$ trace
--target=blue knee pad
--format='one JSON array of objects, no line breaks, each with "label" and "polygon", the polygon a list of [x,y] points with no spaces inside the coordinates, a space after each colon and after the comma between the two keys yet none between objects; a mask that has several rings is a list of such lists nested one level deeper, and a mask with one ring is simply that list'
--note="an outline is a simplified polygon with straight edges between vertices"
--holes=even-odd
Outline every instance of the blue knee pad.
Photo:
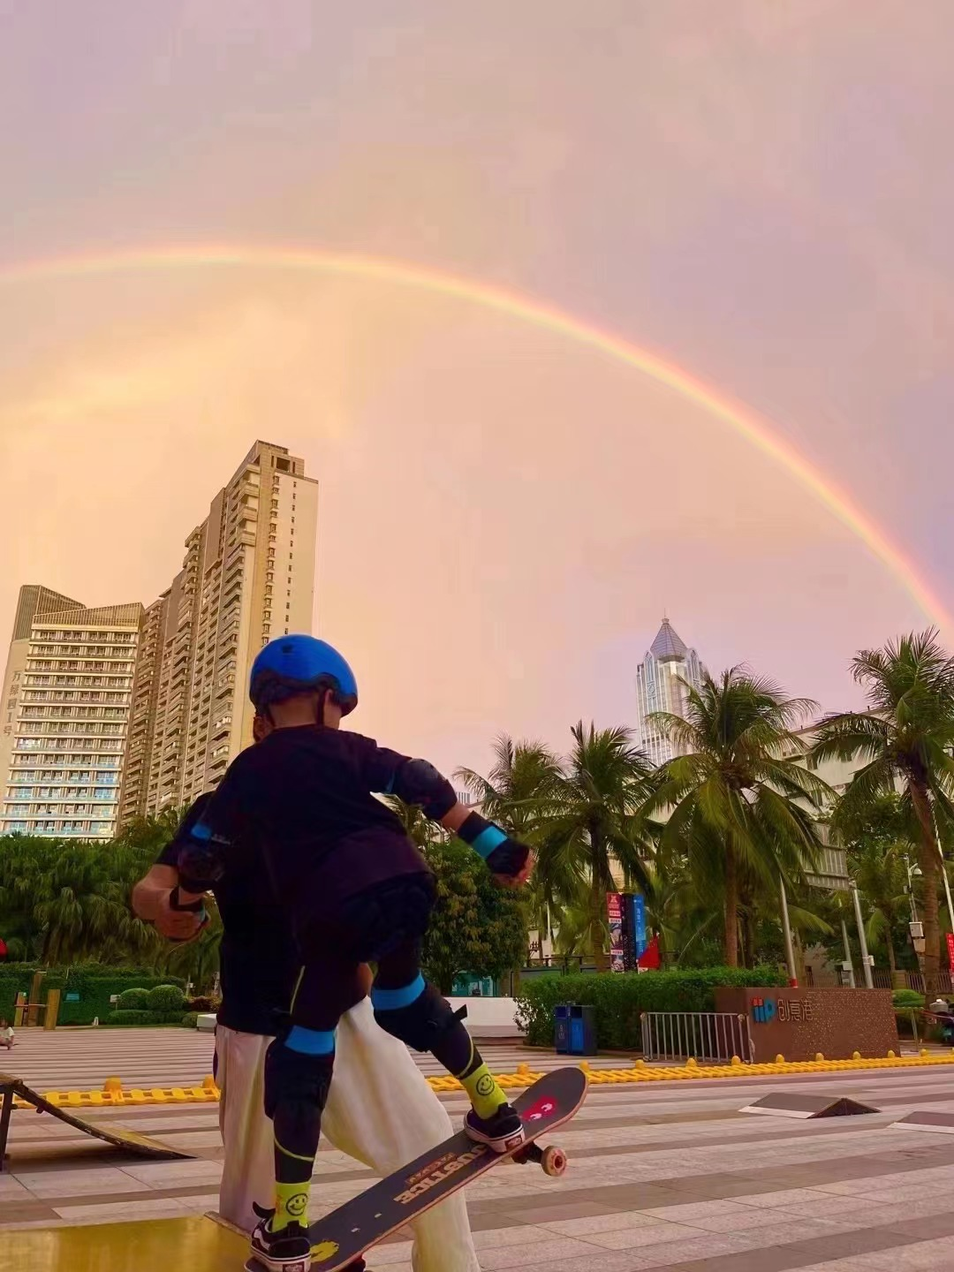
[{"label": "blue knee pad", "polygon": [[294,1050],[286,1044],[294,1035],[294,1029],[287,1040],[276,1038],[267,1049],[264,1071],[264,1100],[266,1116],[273,1119],[279,1103],[286,1111],[297,1107],[305,1120],[319,1117],[326,1104],[334,1067],[334,1051],[319,1052]]},{"label": "blue knee pad", "polygon": [[417,1051],[430,1052],[442,1036],[458,1026],[459,1017],[436,988],[419,976],[410,986],[401,990],[372,989],[371,998],[376,1020],[383,1029]]}]

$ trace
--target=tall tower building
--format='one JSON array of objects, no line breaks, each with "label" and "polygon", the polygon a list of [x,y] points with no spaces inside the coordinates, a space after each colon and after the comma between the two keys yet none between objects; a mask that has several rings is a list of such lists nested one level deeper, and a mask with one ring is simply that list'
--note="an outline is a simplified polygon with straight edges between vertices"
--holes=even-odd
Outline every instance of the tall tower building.
[{"label": "tall tower building", "polygon": [[4,684],[4,719],[0,756],[0,834],[15,833],[109,840],[116,831],[119,806],[120,777],[130,706],[130,696],[143,609],[139,603],[91,608],[37,585],[21,587]]},{"label": "tall tower building", "polygon": [[705,670],[695,649],[687,647],[672,627],[668,618],[664,618],[655,639],[637,670],[636,684],[638,716],[637,729],[639,744],[654,764],[659,765],[679,753],[648,717],[657,711],[683,716],[687,697],[686,684],[699,689]]},{"label": "tall tower building", "polygon": [[318,481],[304,477],[304,463],[282,447],[257,441],[228,484],[213,498],[208,517],[188,535],[183,567],[157,602],[146,610],[135,680],[122,794],[122,820],[186,804],[220,780],[232,758],[251,741],[253,711],[247,695],[247,679],[253,657],[266,642],[286,632],[312,630],[318,503]]}]

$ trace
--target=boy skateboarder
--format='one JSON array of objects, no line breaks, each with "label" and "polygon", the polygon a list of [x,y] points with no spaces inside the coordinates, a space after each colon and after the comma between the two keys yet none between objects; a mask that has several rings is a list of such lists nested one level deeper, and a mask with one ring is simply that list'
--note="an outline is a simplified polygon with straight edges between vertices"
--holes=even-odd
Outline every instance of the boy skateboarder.
[{"label": "boy skateboarder", "polygon": [[[215,1041],[224,1157],[218,1209],[225,1219],[250,1232],[257,1221],[253,1203],[267,1201],[274,1192],[273,1124],[265,1117],[263,1097],[265,1055],[281,1012],[286,1011],[300,966],[292,942],[263,874],[263,866],[249,845],[231,859],[229,872],[214,887],[224,930],[220,953],[222,996]],[[336,1076],[322,1124],[331,1144],[385,1176],[447,1138],[453,1131],[446,1110],[428,1086],[406,1048],[375,1025],[371,1003],[365,998],[342,1017],[338,1031]],[[210,796],[201,796],[190,809],[178,833],[133,891],[133,909],[167,938],[183,942],[197,935],[206,918],[201,910],[172,908],[178,901],[178,857],[184,832],[200,815]],[[414,1272],[480,1272],[462,1194],[449,1199],[412,1222]],[[266,721],[255,718],[256,742],[270,730]],[[348,1272],[361,1272],[365,1264],[358,1260]]]},{"label": "boy skateboarder", "polygon": [[530,850],[458,802],[451,786],[430,764],[382,748],[360,735],[339,731],[340,720],[357,705],[357,685],[349,665],[332,647],[309,636],[285,636],[264,647],[252,666],[250,694],[257,711],[269,717],[274,732],[235,759],[198,822],[192,827],[178,861],[183,904],[206,889],[224,869],[243,829],[255,836],[304,964],[292,1003],[290,1028],[270,1047],[265,1070],[265,1103],[275,1129],[276,1204],[253,1232],[252,1252],[268,1269],[304,1271],[311,1265],[306,1225],[310,1182],[334,1062],[335,1029],[341,1016],[363,997],[361,966],[369,961],[378,965],[371,997],[378,1024],[411,1047],[432,1052],[461,1082],[473,1103],[465,1123],[469,1136],[502,1152],[523,1140],[523,1127],[450,1006],[420,974],[421,945],[435,897],[432,875],[395,815],[374,794],[392,793],[421,808],[476,849],[502,883],[517,883],[527,874]]}]

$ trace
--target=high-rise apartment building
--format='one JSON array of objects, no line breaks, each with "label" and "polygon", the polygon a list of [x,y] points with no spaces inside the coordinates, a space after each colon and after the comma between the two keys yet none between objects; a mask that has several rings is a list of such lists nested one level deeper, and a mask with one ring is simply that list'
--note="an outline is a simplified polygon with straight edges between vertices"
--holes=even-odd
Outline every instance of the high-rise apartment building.
[{"label": "high-rise apartment building", "polygon": [[638,669],[636,683],[638,716],[637,731],[639,744],[654,764],[659,765],[679,753],[649,717],[656,712],[684,715],[688,686],[700,688],[704,669],[695,649],[687,647],[665,617],[655,638]]},{"label": "high-rise apartment building", "polygon": [[115,832],[119,808],[120,779],[142,611],[139,603],[90,608],[38,585],[21,587],[4,684],[4,719],[0,758],[0,834],[16,833],[108,840]]},{"label": "high-rise apartment building", "polygon": [[247,693],[247,677],[254,656],[267,641],[289,631],[311,631],[313,605],[319,483],[304,476],[304,463],[282,447],[257,441],[226,487],[213,498],[208,517],[188,535],[183,567],[161,598],[146,610],[135,681],[122,795],[122,820],[185,804],[219,781],[232,758],[251,741],[253,712]]},{"label": "high-rise apartment building", "polygon": [[256,652],[272,638],[291,631],[312,630],[319,484],[304,476],[304,462],[279,446],[257,441],[228,484],[213,498],[208,517],[188,535],[183,567],[160,598],[144,610],[140,604],[93,609],[35,584],[22,588],[4,682],[2,731],[0,735],[0,834],[16,832],[106,839],[133,817],[183,805],[219,782],[231,759],[251,741],[253,712],[247,693],[248,672]]}]

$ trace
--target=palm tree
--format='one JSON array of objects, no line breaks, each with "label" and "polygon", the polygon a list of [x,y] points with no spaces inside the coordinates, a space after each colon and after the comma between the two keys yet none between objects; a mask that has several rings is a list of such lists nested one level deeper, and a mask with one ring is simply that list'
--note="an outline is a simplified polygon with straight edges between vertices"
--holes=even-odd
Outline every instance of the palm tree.
[{"label": "palm tree", "polygon": [[656,712],[651,718],[679,753],[660,768],[655,789],[643,810],[646,815],[671,812],[661,835],[660,848],[669,857],[685,856],[697,888],[721,896],[724,922],[724,952],[727,966],[738,966],[740,901],[768,887],[776,895],[780,880],[798,881],[823,848],[813,817],[833,794],[828,786],[801,763],[807,749],[794,729],[815,707],[809,700],[788,698],[777,685],[737,667],[725,671],[718,682],[706,673],[698,690],[685,683],[686,717]]},{"label": "palm tree", "polygon": [[384,800],[398,817],[406,834],[418,848],[423,849],[431,843],[444,840],[446,835],[442,827],[429,819],[418,805],[408,803],[396,796],[386,796]]},{"label": "palm tree", "polygon": [[495,738],[494,747],[495,760],[488,779],[468,768],[457,769],[453,777],[471,791],[479,803],[484,814],[519,839],[532,842],[542,813],[552,798],[561,774],[560,762],[550,749],[536,741],[514,741],[506,733]]},{"label": "palm tree", "polygon": [[592,723],[585,729],[581,720],[571,731],[575,743],[562,772],[553,774],[547,788],[545,809],[538,823],[536,876],[544,904],[554,908],[585,904],[588,934],[580,939],[595,953],[598,971],[610,967],[606,949],[606,894],[618,890],[613,866],[619,866],[626,886],[638,886],[646,893],[651,887],[646,861],[651,851],[651,837],[638,811],[648,795],[652,767],[645,754],[634,746],[631,732],[623,727],[597,730]]},{"label": "palm tree", "polygon": [[860,756],[867,762],[855,773],[842,798],[839,811],[843,818],[859,817],[876,798],[893,793],[900,783],[904,800],[910,810],[924,887],[923,912],[925,946],[922,965],[927,992],[936,992],[939,957],[938,890],[942,859],[937,832],[954,826],[954,758],[954,659],[939,645],[935,628],[891,641],[882,649],[860,651],[851,662],[852,676],[864,688],[870,711],[835,714],[823,719],[811,754],[817,762],[836,757],[847,762]]},{"label": "palm tree", "polygon": [[886,946],[889,967],[892,977],[897,970],[896,954],[893,933],[906,919],[908,914],[908,898],[905,888],[907,877],[904,854],[913,847],[904,841],[897,841],[885,848],[879,844],[869,842],[851,857],[852,874],[870,912],[865,925],[865,935],[869,947],[877,947],[883,940]]},{"label": "palm tree", "polygon": [[[458,768],[453,777],[474,795],[484,815],[495,821],[516,838],[534,848],[538,847],[540,823],[551,808],[557,782],[561,775],[560,761],[547,746],[537,741],[529,740],[514,741],[508,734],[501,734],[494,741],[494,763],[487,778],[469,768]],[[538,872],[534,871],[525,893],[531,924],[546,937],[552,937],[551,912]]]}]

